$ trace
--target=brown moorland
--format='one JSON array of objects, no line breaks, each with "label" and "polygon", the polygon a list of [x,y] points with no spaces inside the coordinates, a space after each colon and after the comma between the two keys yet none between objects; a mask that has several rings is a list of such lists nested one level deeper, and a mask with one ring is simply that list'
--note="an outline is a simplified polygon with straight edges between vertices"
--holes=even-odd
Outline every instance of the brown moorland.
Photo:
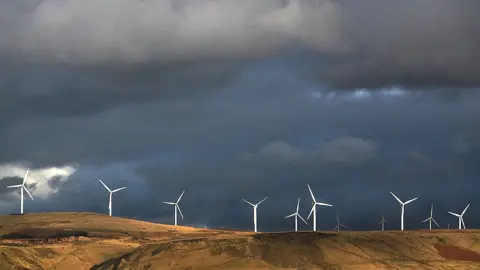
[{"label": "brown moorland", "polygon": [[39,213],[11,216],[0,216],[0,269],[148,269],[348,269],[480,269],[480,230],[445,230],[385,231],[301,232],[257,233],[201,229],[189,227],[164,225],[91,213]]}]

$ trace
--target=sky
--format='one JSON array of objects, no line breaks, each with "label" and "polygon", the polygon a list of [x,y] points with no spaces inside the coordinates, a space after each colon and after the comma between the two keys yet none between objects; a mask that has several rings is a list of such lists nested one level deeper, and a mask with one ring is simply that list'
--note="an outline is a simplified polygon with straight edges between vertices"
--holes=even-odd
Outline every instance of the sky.
[{"label": "sky", "polygon": [[[20,209],[19,190],[5,187],[20,183],[27,167],[32,171],[26,183],[36,201],[25,198],[25,212],[86,211],[108,214],[108,193],[97,180],[101,179],[112,189],[128,186],[113,196],[113,215],[167,224],[173,223],[173,208],[162,201],[173,201],[185,190],[180,206],[185,217],[178,224],[203,227],[251,230],[253,208],[240,199],[256,202],[268,196],[258,209],[258,230],[263,231],[293,230],[294,220],[284,218],[294,211],[300,197],[300,215],[307,217],[312,204],[307,185],[311,186],[317,200],[334,206],[317,208],[317,229],[328,230],[335,228],[337,212],[342,223],[355,230],[377,230],[383,215],[388,221],[386,228],[400,228],[400,205],[389,193],[393,192],[404,201],[417,197],[417,201],[406,206],[405,229],[428,228],[422,220],[428,217],[433,202],[435,218],[442,228],[459,223],[448,211],[458,213],[471,204],[464,217],[467,228],[480,228],[480,200],[476,192],[480,187],[480,55],[480,2],[475,0],[391,0],[247,0],[239,1],[217,0],[0,0],[0,214],[17,213]],[[307,226],[300,223],[300,230],[312,229],[312,218]]]}]

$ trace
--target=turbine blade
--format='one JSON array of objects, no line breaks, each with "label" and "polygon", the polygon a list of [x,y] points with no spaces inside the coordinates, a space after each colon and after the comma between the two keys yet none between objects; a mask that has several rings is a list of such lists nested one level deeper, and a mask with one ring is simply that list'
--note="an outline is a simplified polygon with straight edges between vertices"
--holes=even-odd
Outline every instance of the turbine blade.
[{"label": "turbine blade", "polygon": [[447,212],[450,214],[455,216],[460,217],[460,215],[452,212]]},{"label": "turbine blade", "polygon": [[337,224],[338,223],[340,223],[338,215],[338,213],[336,213]]},{"label": "turbine blade", "polygon": [[257,206],[266,200],[268,197],[266,197],[255,205],[257,205]]},{"label": "turbine blade", "polygon": [[403,202],[392,192],[390,192],[393,197],[401,204],[403,204]]},{"label": "turbine blade", "polygon": [[31,194],[25,186],[23,186],[24,191],[25,190],[32,200],[33,202],[34,200],[34,199]]},{"label": "turbine blade", "polygon": [[111,192],[113,193],[127,188],[125,187],[121,187],[123,188],[116,189]]},{"label": "turbine blade", "polygon": [[461,222],[463,226],[464,229],[466,229],[466,228],[463,218],[461,218]]},{"label": "turbine blade", "polygon": [[27,177],[29,173],[29,168],[28,168],[24,176],[23,183],[22,184],[24,185],[26,181]]},{"label": "turbine blade", "polygon": [[294,214],[291,214],[285,217],[286,218],[292,217],[296,215],[296,213],[292,213]]},{"label": "turbine blade", "polygon": [[21,184],[19,185],[6,186],[8,187],[6,188],[13,188],[20,187],[24,186]]},{"label": "turbine blade", "polygon": [[185,192],[186,191],[182,191],[182,192],[178,199],[177,198],[177,202],[178,204],[184,194]]},{"label": "turbine blade", "polygon": [[438,226],[436,227],[440,227],[440,225],[435,221],[436,220],[432,218],[432,221]]},{"label": "turbine blade", "polygon": [[100,179],[98,179],[103,186],[110,192],[112,192],[108,187],[107,185],[103,183]]},{"label": "turbine blade", "polygon": [[462,217],[464,215],[468,208],[469,208],[470,204],[469,203],[463,211],[461,215]]},{"label": "turbine blade", "polygon": [[248,201],[244,199],[242,199],[243,201],[251,205],[251,206],[255,206],[255,205]]},{"label": "turbine blade", "polygon": [[309,190],[312,198],[315,203],[316,201],[316,200],[310,187],[308,183],[307,185]]},{"label": "turbine blade", "polygon": [[333,205],[319,202],[318,202],[315,204],[322,206],[326,206],[333,207]]},{"label": "turbine blade", "polygon": [[299,212],[299,208],[300,198],[298,198],[297,206],[296,211],[297,214]]},{"label": "turbine blade", "polygon": [[173,202],[163,202],[164,204],[175,205],[177,204]]},{"label": "turbine blade", "polygon": [[410,203],[418,199],[419,198],[415,198],[410,200],[406,202],[405,201],[405,205]]},{"label": "turbine blade", "polygon": [[314,203],[309,214],[307,218],[307,220],[308,220],[313,212],[314,209],[316,205]]},{"label": "turbine blade", "polygon": [[431,219],[429,218],[428,218],[424,220],[423,219],[422,223],[426,222]]},{"label": "turbine blade", "polygon": [[307,226],[308,224],[305,220],[301,215],[297,214],[298,218],[299,217]]},{"label": "turbine blade", "polygon": [[177,209],[178,209],[179,212],[182,218],[183,220],[184,218],[184,217],[181,211],[179,206],[177,205],[179,204],[175,204]]},{"label": "turbine blade", "polygon": [[351,229],[350,228],[342,224],[338,224],[341,226],[347,229]]}]

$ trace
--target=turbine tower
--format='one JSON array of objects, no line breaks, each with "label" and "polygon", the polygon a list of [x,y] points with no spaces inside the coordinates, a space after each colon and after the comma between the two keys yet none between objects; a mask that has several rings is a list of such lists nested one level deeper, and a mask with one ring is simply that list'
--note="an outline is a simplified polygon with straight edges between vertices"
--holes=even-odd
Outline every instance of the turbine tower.
[{"label": "turbine tower", "polygon": [[25,185],[27,177],[29,173],[29,169],[28,168],[24,176],[22,184],[18,185],[7,186],[7,188],[13,188],[20,187],[21,193],[20,191],[21,197],[21,214],[25,213],[24,212],[24,195],[23,191],[25,190],[29,196],[32,200],[33,202],[34,200],[32,196],[28,190]]},{"label": "turbine tower", "polygon": [[313,205],[311,210],[307,218],[307,221],[312,214],[313,212],[313,231],[316,231],[316,206],[318,205],[322,206],[326,206],[333,207],[333,205],[320,202],[317,202],[309,185],[307,184],[309,190],[313,201]]},{"label": "turbine tower", "polygon": [[418,199],[419,198],[415,198],[410,200],[406,202],[405,203],[400,200],[393,192],[390,192],[393,197],[401,204],[401,229],[403,232],[404,228],[404,209],[405,205],[406,205]]},{"label": "turbine tower", "polygon": [[298,198],[297,207],[295,212],[285,217],[286,218],[293,217],[294,215],[295,219],[295,232],[299,231],[298,230],[298,218],[300,218],[304,223],[308,225],[308,223],[303,219],[299,213],[299,208],[300,198]]},{"label": "turbine tower", "polygon": [[244,201],[252,206],[253,206],[253,212],[254,228],[254,232],[257,232],[257,209],[258,205],[259,205],[269,197],[265,197],[265,198],[256,204],[254,204],[244,199],[241,199]]},{"label": "turbine tower", "polygon": [[465,230],[466,229],[465,224],[463,218],[463,216],[469,207],[470,205],[469,203],[460,215],[452,212],[447,212],[454,216],[458,217],[459,221],[459,229],[462,229],[462,223]]},{"label": "turbine tower", "polygon": [[109,205],[108,207],[109,211],[109,215],[112,216],[112,197],[113,193],[117,192],[121,190],[126,189],[126,187],[119,188],[114,190],[113,191],[109,189],[109,187],[99,179],[98,179],[101,184],[109,191]]},{"label": "turbine tower", "polygon": [[340,231],[340,227],[345,227],[343,228],[349,229],[348,227],[340,223],[339,217],[338,216],[338,212],[336,215],[337,221],[337,225],[334,230],[335,231],[339,232]]},{"label": "turbine tower", "polygon": [[174,216],[175,226],[177,226],[177,209],[180,214],[183,220],[184,218],[179,206],[179,203],[181,199],[184,194],[185,191],[183,191],[179,197],[176,202],[162,202],[166,204],[174,205]]},{"label": "turbine tower", "polygon": [[431,213],[429,217],[429,218],[426,219],[421,222],[423,223],[429,221],[429,230],[433,229],[432,228],[432,221],[438,226],[436,227],[440,227],[438,223],[437,223],[433,217],[433,202],[431,205]]},{"label": "turbine tower", "polygon": [[384,217],[383,215],[382,218],[382,219],[379,224],[383,225],[382,226],[382,231],[384,231],[384,223],[388,223],[388,222]]}]

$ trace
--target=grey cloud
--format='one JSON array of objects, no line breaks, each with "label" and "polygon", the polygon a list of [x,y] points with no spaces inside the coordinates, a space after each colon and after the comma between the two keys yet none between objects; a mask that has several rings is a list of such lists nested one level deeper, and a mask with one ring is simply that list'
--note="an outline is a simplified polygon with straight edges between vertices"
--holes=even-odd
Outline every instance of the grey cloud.
[{"label": "grey cloud", "polygon": [[242,158],[259,158],[264,161],[269,162],[280,162],[280,164],[288,163],[294,166],[300,166],[304,165],[311,166],[325,166],[334,165],[352,167],[361,167],[376,157],[378,148],[377,143],[369,140],[364,140],[359,138],[347,137],[342,137],[331,141],[323,143],[316,149],[312,151],[306,151],[291,146],[287,143],[282,141],[272,142],[262,147],[257,154],[244,154],[239,156]]},{"label": "grey cloud", "polygon": [[469,132],[462,133],[456,136],[452,141],[452,152],[456,154],[461,154],[470,152],[480,148],[480,132],[478,131],[467,131]]},{"label": "grey cloud", "polygon": [[63,177],[59,176],[55,176],[47,180],[47,183],[50,188],[54,189],[58,188],[62,185],[61,178]]},{"label": "grey cloud", "polygon": [[[342,89],[363,88],[375,88],[394,85],[402,85],[415,89],[435,86],[453,88],[479,87],[480,55],[476,49],[480,44],[478,34],[480,25],[478,13],[480,3],[476,1],[425,0],[421,2],[410,0],[400,2],[396,1],[369,0],[360,2],[349,0],[331,1],[327,0],[291,1],[272,0],[264,1],[216,1],[194,0],[173,4],[169,1],[143,1],[129,0],[115,1],[71,0],[59,1],[45,0],[27,2],[19,4],[14,1],[1,1],[0,5],[2,25],[0,34],[5,37],[0,42],[0,54],[14,62],[29,61],[62,63],[72,66],[111,70],[149,67],[164,68],[198,62],[208,62],[213,63],[230,60],[251,60],[275,56],[286,52],[304,50],[311,51],[313,65],[307,67],[305,73],[323,84]],[[224,76],[212,72],[213,77]]]},{"label": "grey cloud", "polygon": [[353,167],[357,167],[361,166],[365,163],[375,158],[377,153],[377,143],[371,141],[358,138],[346,137],[342,137],[344,138],[339,138],[326,144],[320,149],[320,153],[322,157],[326,162],[335,164],[352,166]]},{"label": "grey cloud", "polygon": [[0,182],[2,186],[0,188],[0,193],[4,194],[8,193],[12,193],[18,189],[14,188],[16,189],[5,188],[8,186],[21,184],[23,180],[23,178],[14,176],[16,177],[4,177],[0,179]]}]

